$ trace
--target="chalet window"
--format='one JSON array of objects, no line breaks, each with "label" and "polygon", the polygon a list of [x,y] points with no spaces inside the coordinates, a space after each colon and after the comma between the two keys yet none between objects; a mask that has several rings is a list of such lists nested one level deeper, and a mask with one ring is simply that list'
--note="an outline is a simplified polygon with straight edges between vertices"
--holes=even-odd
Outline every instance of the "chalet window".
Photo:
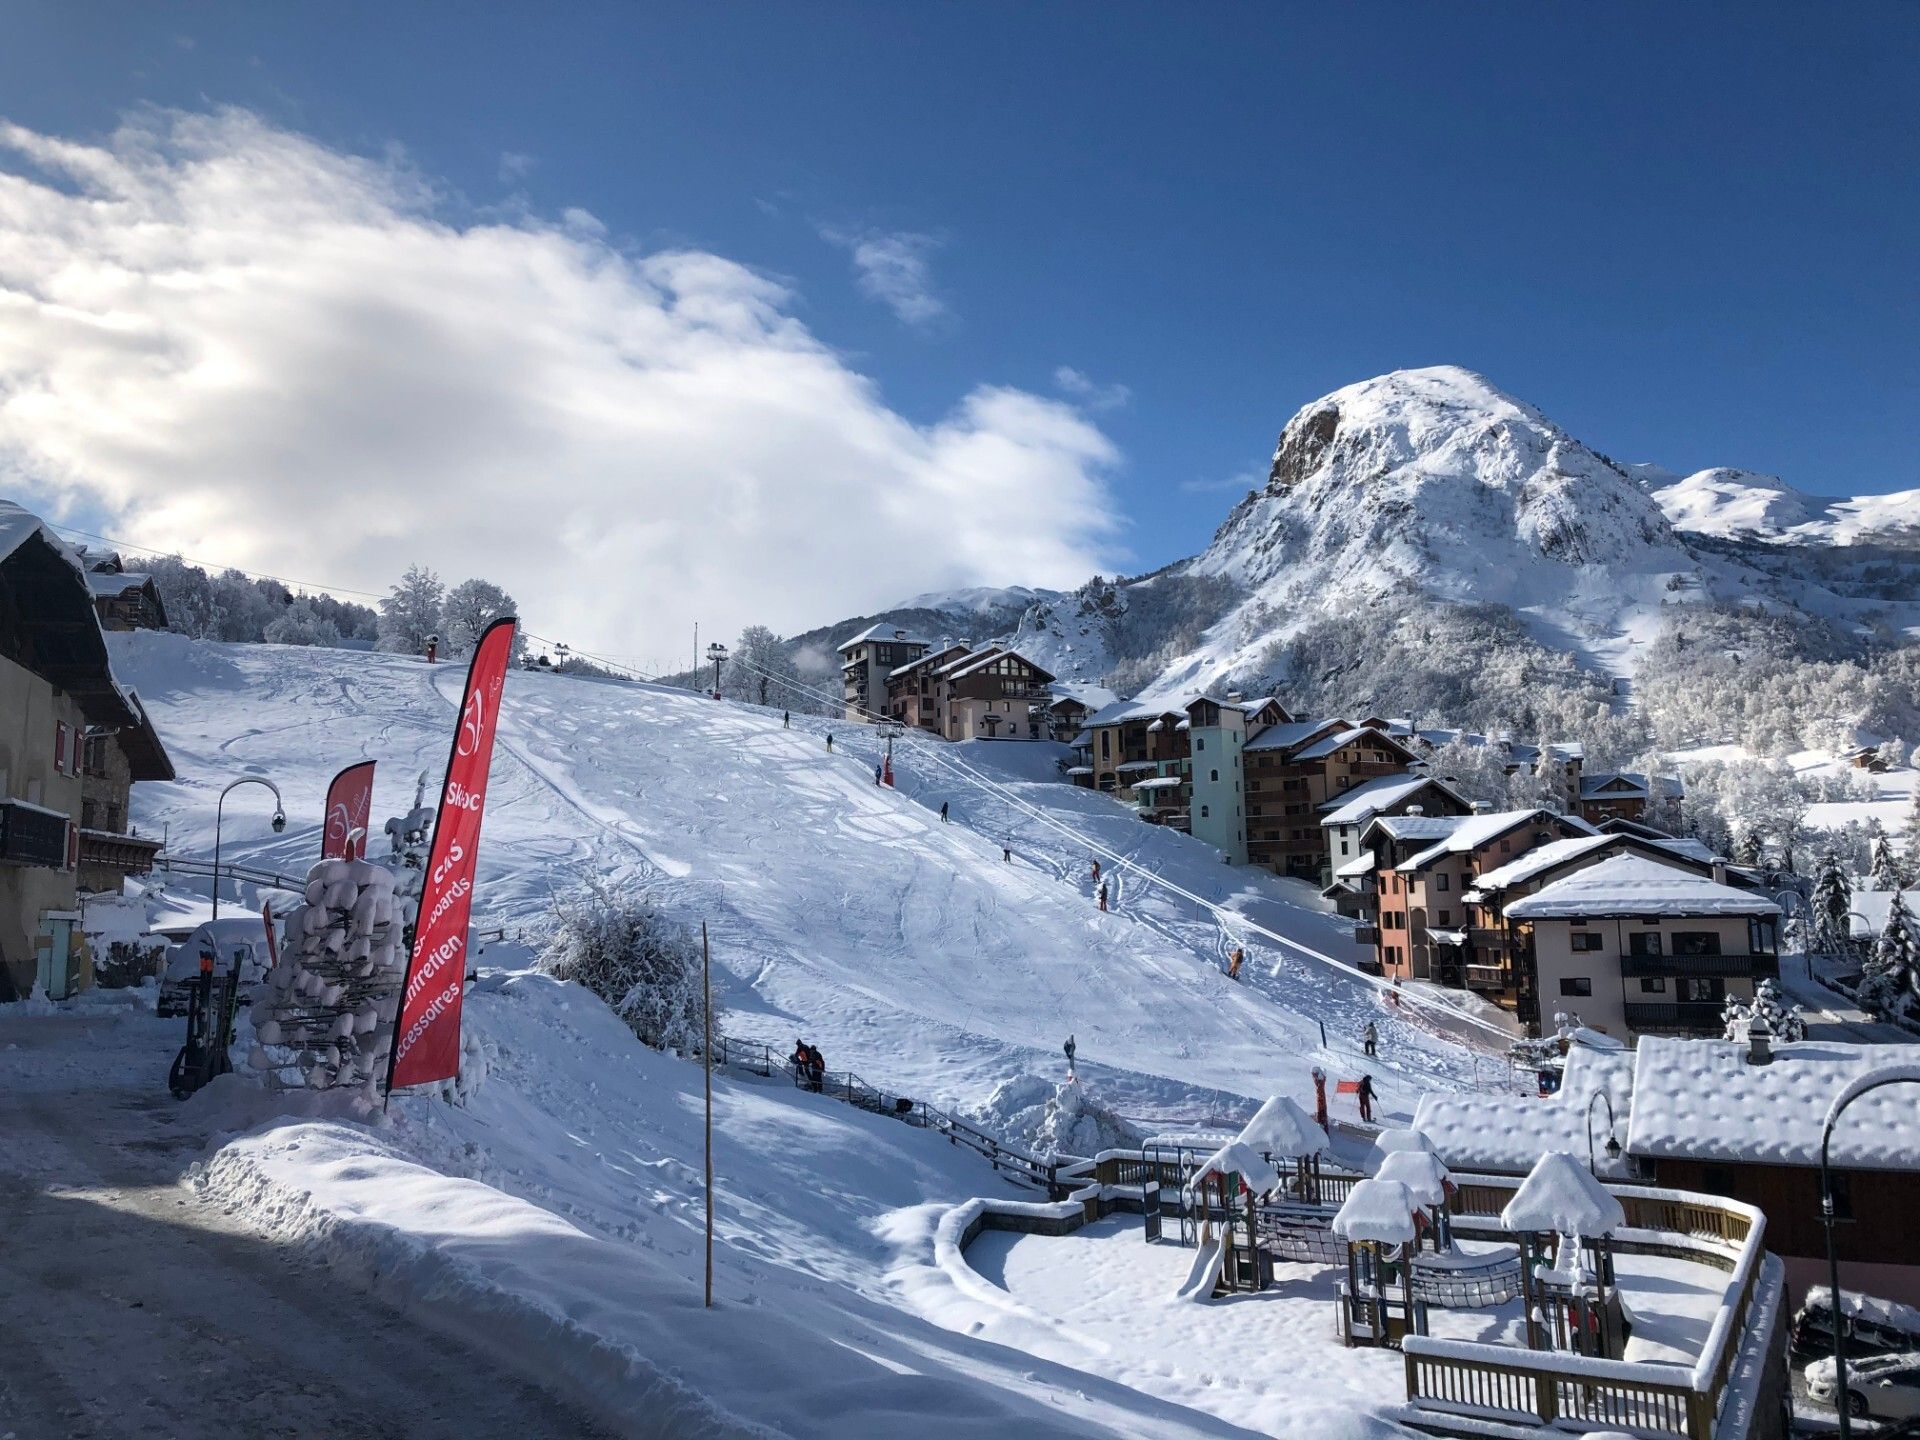
[{"label": "chalet window", "polygon": [[1209,807],[1203,804],[1200,809],[1201,818],[1209,818]]},{"label": "chalet window", "polygon": [[1436,875],[1435,880],[1435,889],[1440,892],[1444,892],[1448,891],[1450,882],[1449,876],[1444,872]]},{"label": "chalet window", "polygon": [[1749,919],[1749,952],[1758,955],[1769,955],[1775,953],[1776,947],[1775,923],[1771,918],[1753,917]]},{"label": "chalet window", "polygon": [[1511,853],[1511,840],[1504,838],[1499,843],[1500,853],[1505,854]]},{"label": "chalet window", "polygon": [[1576,931],[1571,934],[1571,950],[1575,952],[1598,952],[1602,947],[1602,937],[1600,933],[1587,931]]},{"label": "chalet window", "polygon": [[1218,770],[1213,768],[1210,772],[1210,781],[1217,782],[1219,777]]},{"label": "chalet window", "polygon": [[1663,940],[1659,933],[1642,933],[1629,936],[1629,954],[1633,956],[1648,957],[1657,957],[1663,954]]},{"label": "chalet window", "polygon": [[1447,909],[1440,909],[1437,913],[1437,925],[1442,928],[1447,928],[1451,926],[1451,912]]},{"label": "chalet window", "polygon": [[1667,990],[1667,980],[1663,977],[1642,977],[1639,982],[1639,988],[1642,993],[1657,993],[1664,994]]},{"label": "chalet window", "polygon": [[1559,992],[1562,996],[1581,997],[1590,997],[1592,993],[1592,980],[1586,977],[1564,977],[1559,982]]},{"label": "chalet window", "polygon": [[1204,751],[1204,737],[1196,737],[1194,741],[1194,749],[1197,751]]},{"label": "chalet window", "polygon": [[1349,841],[1341,840],[1339,848],[1339,853],[1344,857],[1349,855],[1350,851]]},{"label": "chalet window", "polygon": [[1720,954],[1720,936],[1715,932],[1676,932],[1673,936],[1673,954],[1677,956],[1711,956]]},{"label": "chalet window", "polygon": [[1718,977],[1704,978],[1683,978],[1679,980],[1679,998],[1684,1001],[1703,1002],[1718,1002],[1724,999],[1725,990],[1724,981]]}]

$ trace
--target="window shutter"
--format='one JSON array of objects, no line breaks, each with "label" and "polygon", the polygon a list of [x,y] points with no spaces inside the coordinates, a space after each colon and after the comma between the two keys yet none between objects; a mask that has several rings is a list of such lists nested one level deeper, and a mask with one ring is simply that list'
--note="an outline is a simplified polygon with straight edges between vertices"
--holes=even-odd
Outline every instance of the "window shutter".
[{"label": "window shutter", "polygon": [[71,871],[77,869],[80,836],[78,827],[71,821],[67,821],[67,857],[66,868]]}]

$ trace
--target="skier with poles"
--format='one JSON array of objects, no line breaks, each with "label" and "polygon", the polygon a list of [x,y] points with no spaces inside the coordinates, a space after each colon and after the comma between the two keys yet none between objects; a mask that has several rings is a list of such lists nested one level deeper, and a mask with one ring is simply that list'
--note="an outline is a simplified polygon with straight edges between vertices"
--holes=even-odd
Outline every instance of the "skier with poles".
[{"label": "skier with poles", "polygon": [[1098,909],[1105,914],[1109,908],[1109,893],[1107,884],[1103,881],[1098,888]]},{"label": "skier with poles", "polygon": [[1377,1029],[1375,1024],[1371,1019],[1366,1022],[1361,1033],[1364,1053],[1369,1058],[1376,1056],[1377,1052]]},{"label": "skier with poles", "polygon": [[1228,978],[1238,980],[1244,960],[1244,950],[1240,947],[1235,947],[1230,956],[1227,974]]}]

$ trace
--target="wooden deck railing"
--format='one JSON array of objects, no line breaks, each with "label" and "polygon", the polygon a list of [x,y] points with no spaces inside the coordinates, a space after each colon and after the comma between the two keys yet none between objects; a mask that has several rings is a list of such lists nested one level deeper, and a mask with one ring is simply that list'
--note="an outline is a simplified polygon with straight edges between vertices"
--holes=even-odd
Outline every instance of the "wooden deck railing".
[{"label": "wooden deck railing", "polygon": [[[1694,1365],[1627,1362],[1409,1335],[1402,1343],[1408,1404],[1415,1410],[1564,1428],[1617,1428],[1690,1440],[1712,1440],[1734,1362],[1744,1341],[1764,1255],[1764,1216],[1740,1202],[1691,1193],[1608,1185],[1625,1210],[1627,1233],[1615,1236],[1618,1250],[1680,1245],[1702,1262],[1729,1270],[1734,1278]],[[1459,1224],[1494,1223],[1520,1182],[1499,1177],[1461,1176],[1451,1206]]]}]

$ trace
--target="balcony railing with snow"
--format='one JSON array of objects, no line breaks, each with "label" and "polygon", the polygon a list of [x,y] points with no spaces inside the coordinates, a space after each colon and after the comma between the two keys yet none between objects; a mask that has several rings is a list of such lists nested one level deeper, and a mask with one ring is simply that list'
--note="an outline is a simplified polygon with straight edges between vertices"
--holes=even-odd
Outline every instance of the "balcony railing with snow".
[{"label": "balcony railing with snow", "polygon": [[[1614,1234],[1615,1248],[1677,1255],[1730,1272],[1732,1278],[1693,1366],[1617,1360],[1411,1335],[1403,1340],[1408,1407],[1402,1418],[1428,1429],[1445,1429],[1447,1416],[1463,1420],[1463,1433],[1478,1422],[1530,1425],[1575,1432],[1604,1429],[1704,1440],[1747,1435],[1780,1320],[1780,1263],[1766,1260],[1763,1213],[1738,1201],[1686,1192],[1608,1185],[1626,1212],[1627,1225]],[[1496,1177],[1462,1176],[1454,1201],[1456,1234],[1498,1230],[1498,1217],[1520,1182]]]},{"label": "balcony railing with snow", "polygon": [[1778,955],[1758,954],[1723,954],[1669,955],[1630,955],[1621,958],[1621,971],[1624,976],[1728,977],[1777,978],[1779,971]]}]

